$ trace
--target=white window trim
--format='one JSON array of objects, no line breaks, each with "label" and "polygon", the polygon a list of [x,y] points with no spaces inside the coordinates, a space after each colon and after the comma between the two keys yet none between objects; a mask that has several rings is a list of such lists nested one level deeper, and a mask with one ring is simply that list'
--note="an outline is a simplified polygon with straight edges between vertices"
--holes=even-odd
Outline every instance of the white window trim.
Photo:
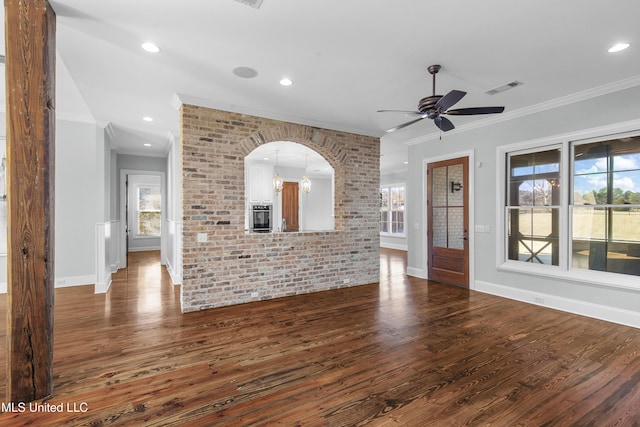
[{"label": "white window trim", "polygon": [[524,141],[497,147],[496,152],[496,163],[497,167],[496,182],[496,268],[500,271],[506,271],[595,285],[625,289],[640,290],[640,282],[638,276],[592,270],[577,269],[570,267],[569,241],[571,237],[569,233],[571,229],[569,214],[569,192],[564,190],[561,194],[560,225],[560,266],[542,265],[522,262],[508,259],[506,254],[507,242],[505,202],[506,198],[507,166],[506,162],[507,154],[516,152],[537,151],[562,145],[561,169],[560,179],[564,186],[569,185],[571,179],[570,156],[570,143],[586,143],[609,139],[627,134],[640,135],[640,119],[625,122],[532,140]]},{"label": "white window trim", "polygon": [[[380,236],[402,238],[407,238],[407,223],[406,219],[407,195],[407,190],[406,183],[395,183],[393,184],[389,184],[379,185],[380,189],[384,188],[389,189],[389,196],[390,194],[390,189],[393,188],[402,187],[404,190],[404,203],[403,228],[403,233],[393,233],[389,231],[385,232],[380,231]],[[391,216],[389,214],[388,222],[390,230],[391,228]],[[387,211],[391,213],[391,210]],[[391,206],[389,204],[389,209]]]},{"label": "white window trim", "polygon": [[[162,232],[157,235],[143,235],[139,234],[139,212],[137,202],[137,197],[139,188],[142,187],[158,188],[161,192],[161,184],[135,183],[132,186],[135,195],[134,199],[136,203],[132,211],[136,214],[131,218],[132,226],[132,239],[139,240],[160,239]],[[162,208],[159,212],[161,215],[161,228],[162,226]]]}]

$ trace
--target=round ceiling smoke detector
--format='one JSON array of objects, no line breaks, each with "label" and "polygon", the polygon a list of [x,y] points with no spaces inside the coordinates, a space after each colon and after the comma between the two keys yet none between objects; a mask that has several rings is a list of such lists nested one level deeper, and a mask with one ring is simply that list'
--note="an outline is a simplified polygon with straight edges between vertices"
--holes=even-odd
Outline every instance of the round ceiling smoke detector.
[{"label": "round ceiling smoke detector", "polygon": [[239,77],[244,78],[255,78],[258,74],[258,73],[255,69],[248,67],[237,67],[233,69],[233,74]]}]

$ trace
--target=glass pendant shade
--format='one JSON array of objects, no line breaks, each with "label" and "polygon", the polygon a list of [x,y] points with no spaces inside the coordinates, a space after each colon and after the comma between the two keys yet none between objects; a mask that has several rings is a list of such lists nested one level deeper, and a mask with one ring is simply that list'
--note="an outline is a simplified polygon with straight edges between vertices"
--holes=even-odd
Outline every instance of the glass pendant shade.
[{"label": "glass pendant shade", "polygon": [[276,173],[273,179],[273,188],[275,192],[280,192],[282,191],[283,181],[279,173]]},{"label": "glass pendant shade", "polygon": [[275,175],[273,179],[273,190],[277,193],[282,191],[283,184],[283,180],[280,175],[277,171],[278,167],[278,156],[279,150],[276,150],[276,156]]},{"label": "glass pendant shade", "polygon": [[308,177],[309,176],[303,176],[303,178],[301,182],[301,189],[303,193],[307,194],[310,192],[311,188],[311,182]]},{"label": "glass pendant shade", "polygon": [[[304,175],[302,180],[301,183],[301,188],[302,192],[306,195],[307,194],[311,191],[311,182],[308,177],[308,176]],[[308,154],[305,154],[305,173],[308,168]]]}]

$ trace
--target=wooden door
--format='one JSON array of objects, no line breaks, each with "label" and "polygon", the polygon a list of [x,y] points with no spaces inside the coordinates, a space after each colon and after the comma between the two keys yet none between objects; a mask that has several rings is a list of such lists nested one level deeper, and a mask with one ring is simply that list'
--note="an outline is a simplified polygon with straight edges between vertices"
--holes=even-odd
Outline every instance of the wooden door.
[{"label": "wooden door", "polygon": [[463,287],[469,287],[469,246],[468,233],[469,227],[468,202],[469,198],[468,189],[468,158],[465,157],[427,164],[428,238],[428,275],[430,280]]},{"label": "wooden door", "polygon": [[299,231],[299,221],[298,217],[299,205],[299,191],[297,182],[284,182],[282,192],[282,207],[283,217],[286,222],[286,231]]}]

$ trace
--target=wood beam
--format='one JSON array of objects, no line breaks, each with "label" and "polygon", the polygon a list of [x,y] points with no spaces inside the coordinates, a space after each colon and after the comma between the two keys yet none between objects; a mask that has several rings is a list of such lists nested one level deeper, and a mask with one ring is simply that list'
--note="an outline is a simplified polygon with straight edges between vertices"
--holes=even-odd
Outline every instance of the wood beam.
[{"label": "wood beam", "polygon": [[29,402],[52,395],[54,267],[54,226],[55,70],[55,14],[47,0],[5,0],[7,139],[7,205],[8,227],[7,270],[8,287],[7,308],[7,400],[11,402]]}]

